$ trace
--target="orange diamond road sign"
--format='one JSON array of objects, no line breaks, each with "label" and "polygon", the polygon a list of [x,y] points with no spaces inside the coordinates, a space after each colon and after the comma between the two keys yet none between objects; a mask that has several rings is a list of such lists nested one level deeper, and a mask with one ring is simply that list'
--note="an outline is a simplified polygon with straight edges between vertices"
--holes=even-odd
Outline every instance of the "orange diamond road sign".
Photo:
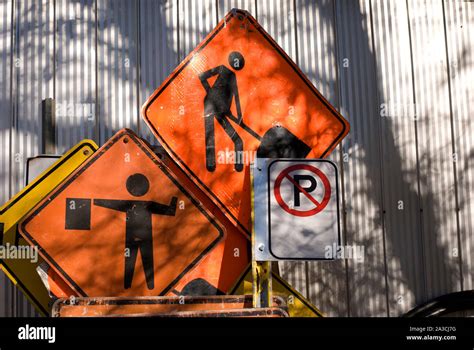
[{"label": "orange diamond road sign", "polygon": [[170,291],[177,282],[223,239],[226,230],[214,217],[177,179],[144,142],[131,131],[124,129],[115,135],[41,203],[36,206],[20,226],[20,234],[32,245],[37,245],[40,253],[47,263],[62,276],[69,286],[81,296],[140,296],[163,295]]},{"label": "orange diamond road sign", "polygon": [[248,234],[250,230],[250,177],[247,165],[257,156],[264,158],[323,158],[330,153],[349,131],[349,124],[317,90],[288,56],[248,12],[234,9],[218,25],[174,71],[166,81],[155,91],[142,108],[142,116],[162,145],[194,181],[224,210],[231,220]]},{"label": "orange diamond road sign", "polygon": [[215,248],[206,255],[199,264],[185,275],[170,291],[167,295],[215,295],[228,293],[238,279],[246,269],[250,261],[250,243],[248,237],[241,234],[239,230],[209,198],[184,172],[169,156],[161,147],[155,150],[163,163],[179,180],[181,184],[195,196],[215,217],[226,229],[226,237],[218,243]]}]

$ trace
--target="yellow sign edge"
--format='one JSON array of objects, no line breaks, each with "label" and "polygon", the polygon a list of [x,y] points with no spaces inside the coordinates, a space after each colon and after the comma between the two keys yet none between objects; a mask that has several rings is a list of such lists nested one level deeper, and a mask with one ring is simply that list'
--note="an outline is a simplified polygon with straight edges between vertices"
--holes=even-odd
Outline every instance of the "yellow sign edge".
[{"label": "yellow sign edge", "polygon": [[[98,145],[93,140],[85,139],[75,145],[49,167],[39,174],[32,182],[17,193],[0,207],[0,215],[3,215],[26,195],[53,173],[77,152],[85,147],[89,147],[92,151],[91,155],[83,160],[84,161],[88,159],[98,149]],[[34,306],[37,311],[44,316],[48,314],[39,301],[37,301],[32,292],[29,291],[26,287],[10,268],[4,264],[2,259],[0,259],[0,268],[14,285],[21,289],[23,293]],[[3,244],[4,234],[8,232],[24,218],[28,213],[27,211],[23,216],[18,219],[15,224],[12,224],[8,227],[4,227],[4,233],[0,237],[0,244]],[[76,169],[73,169],[60,183],[70,175]],[[52,188],[46,195],[50,193],[55,188]],[[34,204],[31,209],[35,206]]]},{"label": "yellow sign edge", "polygon": [[[273,272],[272,273],[272,278],[280,283],[290,292],[296,296],[298,300],[299,300],[309,309],[315,314],[320,317],[325,317],[324,313],[321,311],[309,301],[300,293],[295,289],[286,281],[282,278]],[[235,294],[236,291],[245,279],[245,278],[251,271],[252,266],[251,262],[241,275],[233,286],[229,291],[228,294]]]}]

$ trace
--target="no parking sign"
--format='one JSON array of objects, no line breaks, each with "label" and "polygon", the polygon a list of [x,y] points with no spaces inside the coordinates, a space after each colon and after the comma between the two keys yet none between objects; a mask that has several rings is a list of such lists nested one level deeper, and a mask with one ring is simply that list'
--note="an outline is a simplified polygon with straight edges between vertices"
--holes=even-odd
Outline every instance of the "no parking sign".
[{"label": "no parking sign", "polygon": [[338,194],[337,167],[333,162],[321,159],[258,159],[253,168],[254,211],[255,253],[256,260],[327,260],[325,253],[327,246],[340,245],[339,201]]}]

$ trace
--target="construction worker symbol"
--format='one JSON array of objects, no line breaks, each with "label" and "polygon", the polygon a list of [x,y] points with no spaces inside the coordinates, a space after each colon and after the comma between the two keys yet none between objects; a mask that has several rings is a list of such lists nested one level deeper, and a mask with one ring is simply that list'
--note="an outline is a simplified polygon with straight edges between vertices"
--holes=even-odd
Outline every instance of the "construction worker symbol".
[{"label": "construction worker symbol", "polygon": [[[266,131],[262,137],[244,122],[236,72],[243,70],[245,66],[245,59],[241,53],[234,51],[228,55],[229,68],[223,64],[199,74],[199,79],[206,92],[204,99],[204,118],[206,161],[206,168],[210,173],[216,170],[215,119],[232,141],[234,145],[234,169],[240,173],[243,169],[243,157],[238,157],[244,152],[244,144],[242,138],[234,127],[232,123],[238,126],[260,142],[257,152],[257,157],[264,158],[305,158],[312,149],[283,126],[275,126]],[[217,76],[212,86],[208,82],[213,76]],[[235,105],[236,116],[231,112],[232,105]]]},{"label": "construction worker symbol", "polygon": [[[112,210],[126,213],[124,225],[125,225],[125,256],[124,289],[131,288],[138,251],[140,252],[148,289],[154,289],[153,231],[152,226],[152,215],[157,215],[176,216],[177,197],[172,197],[169,205],[164,204],[152,201],[132,200],[106,199],[94,199],[92,203],[96,206],[103,207]],[[72,211],[68,206],[66,213],[66,230],[86,230],[90,229],[90,219],[91,213],[90,200],[86,199],[72,199],[68,198],[67,202],[73,201],[79,204],[79,208],[75,207]],[[150,185],[146,176],[140,173],[136,173],[128,177],[125,185],[129,194],[135,197],[141,197],[148,193]]]},{"label": "construction worker symbol", "polygon": [[276,200],[280,207],[284,209],[289,214],[300,217],[306,217],[315,215],[323,211],[330,201],[331,195],[331,187],[329,179],[320,169],[308,164],[297,164],[289,167],[280,172],[275,181],[274,186],[274,195]]}]

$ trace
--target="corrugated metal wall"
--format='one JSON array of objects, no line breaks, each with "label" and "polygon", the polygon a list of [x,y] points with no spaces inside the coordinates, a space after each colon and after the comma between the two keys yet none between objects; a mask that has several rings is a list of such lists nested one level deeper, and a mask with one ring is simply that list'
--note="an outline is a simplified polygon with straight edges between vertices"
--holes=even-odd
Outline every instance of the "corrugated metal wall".
[{"label": "corrugated metal wall", "polygon": [[52,4],[55,15],[55,36],[51,35],[50,42],[54,44],[54,81],[55,87],[54,91],[57,107],[57,114],[58,152],[65,152],[72,145],[85,138],[93,138],[95,134],[95,123],[94,110],[96,106],[96,35],[95,31],[96,23],[94,0],[75,2],[64,0],[57,0]]},{"label": "corrugated metal wall", "polygon": [[[12,30],[12,6],[11,1],[2,1],[0,4],[0,112],[1,114],[0,121],[0,199],[3,203],[11,196],[10,185],[10,159],[11,155],[10,148],[12,115],[11,90],[12,50],[11,42]],[[7,278],[4,274],[0,273],[0,315],[5,316],[11,316],[13,309],[12,287]]]},{"label": "corrugated metal wall", "polygon": [[[58,104],[58,151],[62,152],[87,136],[102,144],[121,127],[132,127],[149,140],[153,138],[139,116],[140,106],[173,69],[204,37],[232,7],[243,8],[252,13],[309,77],[315,85],[351,123],[351,133],[330,157],[340,165],[343,236],[346,243],[364,245],[366,255],[364,261],[348,260],[334,262],[280,263],[281,274],[330,316],[397,316],[429,298],[449,292],[473,288],[474,216],[474,123],[470,117],[474,104],[474,93],[469,89],[474,81],[474,1],[400,0],[204,0],[0,0],[0,200],[5,201],[23,185],[24,159],[40,152],[40,101],[46,97],[55,97]],[[0,315],[28,315],[34,312],[5,278],[0,276]]]}]

